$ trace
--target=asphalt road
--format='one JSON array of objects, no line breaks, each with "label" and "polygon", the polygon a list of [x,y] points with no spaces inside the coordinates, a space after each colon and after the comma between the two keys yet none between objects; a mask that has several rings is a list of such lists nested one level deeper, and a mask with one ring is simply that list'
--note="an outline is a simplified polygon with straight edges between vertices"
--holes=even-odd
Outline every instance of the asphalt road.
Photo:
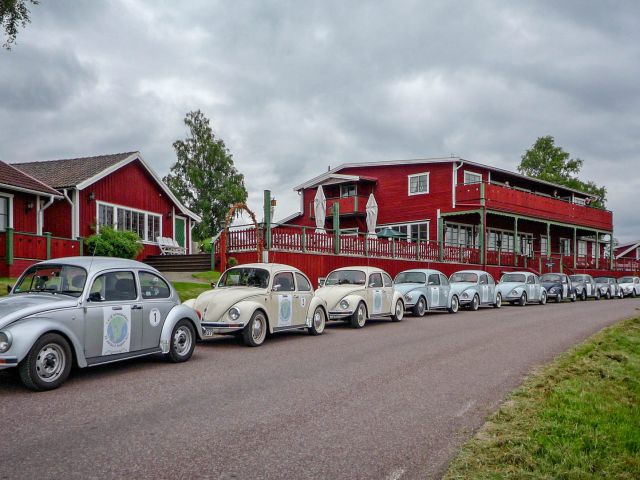
[{"label": "asphalt road", "polygon": [[0,479],[65,478],[247,478],[406,479],[440,477],[457,449],[531,370],[605,326],[640,313],[640,300],[629,299],[557,305],[492,308],[452,315],[437,312],[421,319],[408,317],[402,322],[372,321],[361,331],[332,323],[320,338],[293,332],[272,337],[260,348],[247,348],[226,337],[198,345],[192,361],[175,366],[153,358],[74,372],[67,383],[54,392],[32,393],[23,389],[15,375],[0,372]]}]

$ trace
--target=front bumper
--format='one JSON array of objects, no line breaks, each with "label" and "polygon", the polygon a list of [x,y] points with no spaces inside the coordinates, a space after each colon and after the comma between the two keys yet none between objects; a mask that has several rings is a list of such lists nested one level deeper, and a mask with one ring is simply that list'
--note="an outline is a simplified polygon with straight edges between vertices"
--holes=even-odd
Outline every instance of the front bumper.
[{"label": "front bumper", "polygon": [[1,370],[14,367],[18,365],[18,361],[17,357],[5,356],[0,356],[0,370]]},{"label": "front bumper", "polygon": [[329,320],[340,320],[352,316],[354,312],[353,310],[332,310],[330,311],[329,312]]},{"label": "front bumper", "polygon": [[219,334],[223,334],[230,333],[242,330],[245,326],[245,324],[241,322],[201,322],[201,326],[202,334],[204,338],[209,338],[214,335]]}]

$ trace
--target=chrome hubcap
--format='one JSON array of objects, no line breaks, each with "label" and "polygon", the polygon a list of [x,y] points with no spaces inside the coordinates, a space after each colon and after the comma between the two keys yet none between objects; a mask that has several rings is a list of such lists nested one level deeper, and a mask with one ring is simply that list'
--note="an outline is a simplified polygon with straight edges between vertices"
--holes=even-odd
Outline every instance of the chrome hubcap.
[{"label": "chrome hubcap", "polygon": [[321,310],[317,309],[315,312],[313,322],[314,320],[314,325],[315,329],[317,332],[321,332],[324,328],[324,316]]},{"label": "chrome hubcap", "polygon": [[364,325],[365,321],[365,310],[363,306],[361,304],[358,309],[358,323],[360,326]]},{"label": "chrome hubcap", "polygon": [[457,297],[453,297],[452,302],[452,309],[455,313],[458,309],[459,305]]},{"label": "chrome hubcap", "polygon": [[265,334],[264,316],[260,315],[255,318],[252,327],[252,335],[253,339],[257,342],[261,342]]},{"label": "chrome hubcap", "polygon": [[425,304],[423,299],[421,298],[418,303],[418,313],[421,317],[425,312]]},{"label": "chrome hubcap", "polygon": [[402,303],[399,300],[396,305],[396,309],[395,314],[396,318],[401,319],[403,318],[403,313],[404,311]]},{"label": "chrome hubcap", "polygon": [[64,370],[66,365],[66,357],[64,352],[60,346],[52,343],[44,346],[38,354],[36,362],[36,371],[39,378],[45,382],[53,382],[59,378]]},{"label": "chrome hubcap", "polygon": [[173,344],[175,353],[180,356],[184,356],[190,349],[193,341],[191,333],[187,326],[180,326],[176,331],[173,338]]}]

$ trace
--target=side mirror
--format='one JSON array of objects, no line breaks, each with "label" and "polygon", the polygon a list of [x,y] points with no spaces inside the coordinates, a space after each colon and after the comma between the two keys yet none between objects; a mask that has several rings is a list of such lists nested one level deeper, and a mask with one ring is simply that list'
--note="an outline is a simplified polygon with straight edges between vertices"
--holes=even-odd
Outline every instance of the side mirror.
[{"label": "side mirror", "polygon": [[318,279],[318,286],[319,288],[324,286],[325,284],[326,278],[321,277],[321,278]]},{"label": "side mirror", "polygon": [[9,294],[11,293],[13,288],[12,287],[11,285],[7,285],[7,293]]},{"label": "side mirror", "polygon": [[88,300],[91,302],[101,302],[104,300],[100,292],[94,292],[89,295]]}]

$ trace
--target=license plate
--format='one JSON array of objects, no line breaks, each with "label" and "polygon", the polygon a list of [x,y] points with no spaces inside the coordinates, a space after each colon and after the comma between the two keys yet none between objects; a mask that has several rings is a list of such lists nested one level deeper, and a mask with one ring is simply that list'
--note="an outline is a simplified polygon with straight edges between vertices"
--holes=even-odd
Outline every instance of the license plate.
[{"label": "license plate", "polygon": [[214,334],[215,333],[213,328],[203,327],[203,335],[206,336],[213,336]]}]

